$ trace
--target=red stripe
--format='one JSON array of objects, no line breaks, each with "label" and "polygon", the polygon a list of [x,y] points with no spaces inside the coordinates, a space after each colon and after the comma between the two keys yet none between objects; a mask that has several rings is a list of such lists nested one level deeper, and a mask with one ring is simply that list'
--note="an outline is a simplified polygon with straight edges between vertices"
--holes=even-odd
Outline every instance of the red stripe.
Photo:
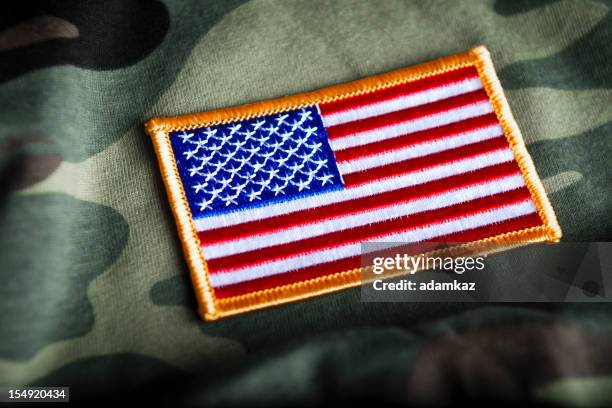
[{"label": "red stripe", "polygon": [[203,246],[274,231],[312,223],[319,221],[398,204],[454,190],[471,185],[483,183],[514,174],[519,174],[519,168],[516,162],[507,162],[471,172],[448,177],[415,186],[410,186],[370,196],[298,211],[291,213],[210,230],[197,233]]},{"label": "red stripe", "polygon": [[478,73],[475,67],[469,66],[438,75],[429,77],[423,79],[394,86],[360,95],[320,104],[320,110],[322,115],[331,115],[331,114],[377,103],[443,86],[469,79],[478,78]]},{"label": "red stripe", "polygon": [[484,89],[478,90],[439,101],[410,108],[373,117],[328,127],[326,128],[328,136],[331,140],[349,136],[362,132],[369,131],[374,129],[387,127],[443,112],[474,104],[481,102],[488,101],[488,97]]},{"label": "red stripe", "polygon": [[328,234],[268,247],[233,255],[208,260],[209,272],[213,274],[249,266],[257,265],[266,262],[290,257],[296,255],[368,240],[374,238],[452,219],[479,213],[506,205],[519,202],[530,198],[529,190],[525,187],[506,192],[497,194],[434,210],[427,211],[352,228],[347,230],[333,232]]},{"label": "red stripe", "polygon": [[492,139],[424,156],[410,159],[343,175],[344,183],[347,188],[382,179],[412,172],[445,164],[462,159],[465,159],[505,148],[509,148],[508,142],[504,136],[500,136]]},{"label": "red stripe", "polygon": [[[285,273],[226,286],[213,289],[218,299],[241,295],[252,292],[289,284],[328,275],[361,267],[361,256],[355,256],[312,266]],[[542,224],[541,220],[536,213],[515,218],[501,223],[476,228],[435,238],[428,242],[451,242],[456,243],[471,242],[512,231],[517,231],[537,226]],[[392,251],[399,254],[401,250],[396,248]]]},{"label": "red stripe", "polygon": [[498,121],[495,113],[488,114],[464,120],[450,124],[405,135],[368,144],[335,151],[335,155],[337,162],[344,162],[404,148],[423,143],[445,138],[495,125],[497,125]]}]

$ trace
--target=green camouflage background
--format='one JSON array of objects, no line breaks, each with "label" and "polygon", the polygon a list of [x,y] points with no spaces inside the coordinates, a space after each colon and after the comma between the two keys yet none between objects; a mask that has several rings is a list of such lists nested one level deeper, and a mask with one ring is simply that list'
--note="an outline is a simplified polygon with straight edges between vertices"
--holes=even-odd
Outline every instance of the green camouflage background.
[{"label": "green camouflage background", "polygon": [[306,91],[430,60],[482,44],[490,49],[501,81],[564,232],[565,241],[610,241],[612,235],[612,0],[481,1],[283,1],[117,0],[101,2],[69,0],[19,2],[21,10],[0,13],[0,385],[70,385],[72,400],[122,396],[176,398],[187,404],[279,404],[348,400],[399,403],[442,403],[463,399],[506,399],[587,406],[612,405],[612,304],[510,304],[360,303],[358,289],[210,323],[199,320],[187,271],[151,143],[142,127],[147,118],[206,110]]}]

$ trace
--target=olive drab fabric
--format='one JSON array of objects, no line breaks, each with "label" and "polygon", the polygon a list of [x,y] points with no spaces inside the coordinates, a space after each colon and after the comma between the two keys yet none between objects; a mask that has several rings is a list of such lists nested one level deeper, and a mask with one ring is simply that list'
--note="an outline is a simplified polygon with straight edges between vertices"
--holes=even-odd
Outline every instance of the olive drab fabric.
[{"label": "olive drab fabric", "polygon": [[395,403],[444,403],[462,398],[519,400],[587,406],[612,403],[612,304],[361,303],[358,289],[206,323],[197,316],[193,291],[153,149],[142,125],[150,117],[202,111],[307,91],[423,62],[485,44],[490,51],[502,84],[567,241],[609,241],[612,234],[612,0],[475,1],[426,1],[118,0],[96,2],[32,1],[0,15],[0,385],[70,385],[72,401],[151,394],[194,405],[314,403],[333,400],[381,401]]}]

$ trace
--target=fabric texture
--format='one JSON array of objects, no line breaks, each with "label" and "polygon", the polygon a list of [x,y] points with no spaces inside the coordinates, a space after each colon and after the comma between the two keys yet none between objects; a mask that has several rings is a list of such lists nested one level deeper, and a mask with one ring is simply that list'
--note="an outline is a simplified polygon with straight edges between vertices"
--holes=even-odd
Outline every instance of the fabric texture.
[{"label": "fabric texture", "polygon": [[[197,112],[303,92],[427,61],[484,44],[491,51],[498,75],[567,241],[609,241],[612,237],[612,4],[611,0],[473,1],[287,1],[113,0],[94,7],[94,2],[40,0],[0,14],[0,247],[0,384],[70,385],[72,400],[151,396],[161,403],[177,397],[184,405],[277,405],[355,400],[405,404],[497,399],[586,406],[611,405],[612,363],[612,304],[556,304],[360,303],[358,289],[213,322],[203,322],[197,315],[193,291],[152,146],[142,126],[150,117]],[[497,263],[499,270],[521,266]]]}]

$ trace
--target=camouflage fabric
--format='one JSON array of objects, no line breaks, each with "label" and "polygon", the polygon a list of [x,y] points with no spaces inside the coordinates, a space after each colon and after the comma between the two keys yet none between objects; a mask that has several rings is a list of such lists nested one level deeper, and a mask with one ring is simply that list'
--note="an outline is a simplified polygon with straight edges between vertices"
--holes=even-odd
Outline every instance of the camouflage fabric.
[{"label": "camouflage fabric", "polygon": [[462,399],[493,399],[587,406],[612,404],[612,304],[361,304],[358,289],[210,323],[203,322],[196,314],[192,289],[152,147],[142,125],[149,118],[218,108],[310,90],[426,61],[483,44],[489,48],[509,100],[568,241],[609,241],[612,231],[612,1],[563,0],[529,1],[411,1],[125,0],[97,2],[39,0],[0,15],[0,249],[0,385],[71,385],[71,399],[157,396],[193,405],[316,403],[337,400],[380,401],[392,403],[443,403]]}]

